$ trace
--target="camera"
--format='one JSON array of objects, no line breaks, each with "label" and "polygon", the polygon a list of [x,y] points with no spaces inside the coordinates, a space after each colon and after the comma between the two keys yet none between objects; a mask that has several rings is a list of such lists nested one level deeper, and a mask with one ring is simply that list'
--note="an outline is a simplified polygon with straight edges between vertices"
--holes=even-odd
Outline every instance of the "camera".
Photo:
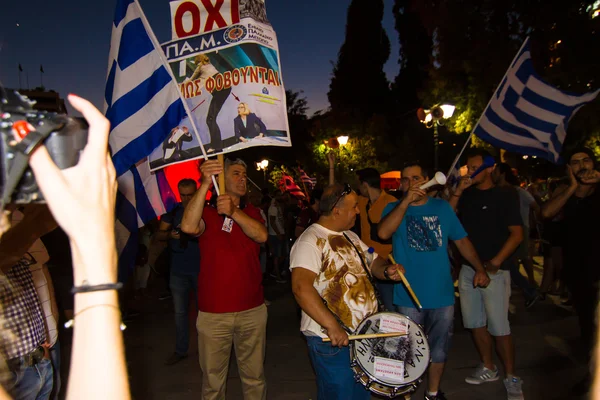
[{"label": "camera", "polygon": [[51,158],[60,169],[65,169],[73,166],[78,163],[81,152],[87,144],[88,128],[87,122],[82,118],[73,118],[63,114],[34,110],[33,106],[35,102],[22,95],[18,91],[4,89],[0,84],[0,211],[9,203],[19,204],[38,203],[45,202],[32,172],[28,165],[29,157],[38,145],[45,144]]}]

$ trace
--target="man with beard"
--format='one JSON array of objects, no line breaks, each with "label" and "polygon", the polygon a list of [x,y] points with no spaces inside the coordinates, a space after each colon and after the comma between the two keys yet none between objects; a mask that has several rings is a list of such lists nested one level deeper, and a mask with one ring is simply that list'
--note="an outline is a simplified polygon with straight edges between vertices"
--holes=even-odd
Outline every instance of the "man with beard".
[{"label": "man with beard", "polygon": [[[325,189],[320,202],[321,215],[318,221],[307,228],[298,239],[291,251],[292,291],[302,310],[301,332],[306,336],[310,359],[317,375],[318,400],[370,399],[371,395],[360,383],[356,382],[350,364],[348,332],[355,331],[362,320],[377,311],[378,305],[372,281],[373,276],[379,279],[399,281],[404,268],[398,265],[391,265],[372,251],[351,230],[359,213],[357,195],[348,184],[334,184]],[[322,342],[327,337],[331,338],[331,343]]]},{"label": "man with beard", "polygon": [[[600,173],[595,168],[595,160],[594,153],[589,148],[579,148],[574,150],[568,160],[567,171],[570,184],[561,186],[555,190],[550,200],[542,206],[542,217],[551,218],[555,216],[562,210],[564,217],[565,241],[564,246],[565,274],[565,281],[571,292],[573,301],[579,320],[582,341],[587,355],[590,358],[593,346],[596,320],[595,312],[598,301],[598,284],[600,280],[600,268],[598,268],[597,251],[600,245],[600,232],[597,228],[600,224],[600,193],[597,189],[597,185],[600,180]],[[589,375],[574,390],[584,394],[589,386]]]}]

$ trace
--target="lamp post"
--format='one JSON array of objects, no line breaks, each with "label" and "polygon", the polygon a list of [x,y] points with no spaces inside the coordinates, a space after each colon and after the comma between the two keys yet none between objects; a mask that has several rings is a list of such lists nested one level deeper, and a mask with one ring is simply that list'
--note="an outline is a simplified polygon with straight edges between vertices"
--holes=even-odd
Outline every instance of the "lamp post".
[{"label": "lamp post", "polygon": [[420,108],[417,112],[419,120],[428,128],[434,128],[434,168],[437,172],[438,167],[439,151],[439,137],[438,126],[443,125],[443,120],[446,119],[451,118],[455,110],[455,106],[447,104],[438,105],[438,104],[429,109]]},{"label": "lamp post", "polygon": [[267,185],[266,170],[267,170],[269,163],[270,162],[266,159],[261,160],[263,161],[257,162],[256,161],[256,166],[257,170],[261,170],[263,171],[264,183],[266,187]]},{"label": "lamp post", "polygon": [[338,136],[337,139],[340,146],[344,146],[348,143],[349,137],[347,136]]}]

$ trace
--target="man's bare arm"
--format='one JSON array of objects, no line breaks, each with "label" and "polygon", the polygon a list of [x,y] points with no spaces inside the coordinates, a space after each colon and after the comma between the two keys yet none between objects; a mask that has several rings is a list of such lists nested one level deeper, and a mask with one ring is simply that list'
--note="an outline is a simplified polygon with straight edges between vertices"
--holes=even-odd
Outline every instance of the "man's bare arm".
[{"label": "man's bare arm", "polygon": [[0,269],[10,268],[17,263],[34,243],[37,239],[53,230],[58,226],[55,221],[47,206],[43,205],[30,205],[24,211],[24,218],[19,224],[13,227],[2,236],[0,243]]},{"label": "man's bare arm", "polygon": [[557,188],[552,195],[551,199],[542,205],[541,210],[541,217],[547,219],[552,218],[558,214],[565,205],[571,196],[576,192],[577,186],[573,185],[568,186],[564,185]]},{"label": "man's bare arm", "polygon": [[241,228],[246,235],[253,240],[258,243],[262,243],[266,242],[268,237],[268,233],[267,229],[264,224],[257,220],[249,216],[240,209],[236,209],[231,217]]}]

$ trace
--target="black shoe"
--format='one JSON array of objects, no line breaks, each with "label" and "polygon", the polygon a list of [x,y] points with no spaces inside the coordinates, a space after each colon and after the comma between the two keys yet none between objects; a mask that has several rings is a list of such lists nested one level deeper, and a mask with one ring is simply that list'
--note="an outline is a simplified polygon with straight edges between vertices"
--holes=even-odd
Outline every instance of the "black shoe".
[{"label": "black shoe", "polygon": [[425,394],[424,399],[427,400],[447,400],[447,399],[444,394],[441,390],[438,390],[437,394],[433,396],[427,394],[427,390],[425,390]]},{"label": "black shoe", "polygon": [[573,302],[570,297],[562,300],[561,299],[561,304],[565,306],[572,306],[573,304]]},{"label": "black shoe", "polygon": [[173,365],[187,358],[189,356],[185,355],[181,355],[176,353],[174,353],[165,361],[165,365]]},{"label": "black shoe", "polygon": [[161,300],[166,300],[172,298],[172,297],[171,293],[167,292],[164,293],[160,295],[159,295],[158,299]]}]

